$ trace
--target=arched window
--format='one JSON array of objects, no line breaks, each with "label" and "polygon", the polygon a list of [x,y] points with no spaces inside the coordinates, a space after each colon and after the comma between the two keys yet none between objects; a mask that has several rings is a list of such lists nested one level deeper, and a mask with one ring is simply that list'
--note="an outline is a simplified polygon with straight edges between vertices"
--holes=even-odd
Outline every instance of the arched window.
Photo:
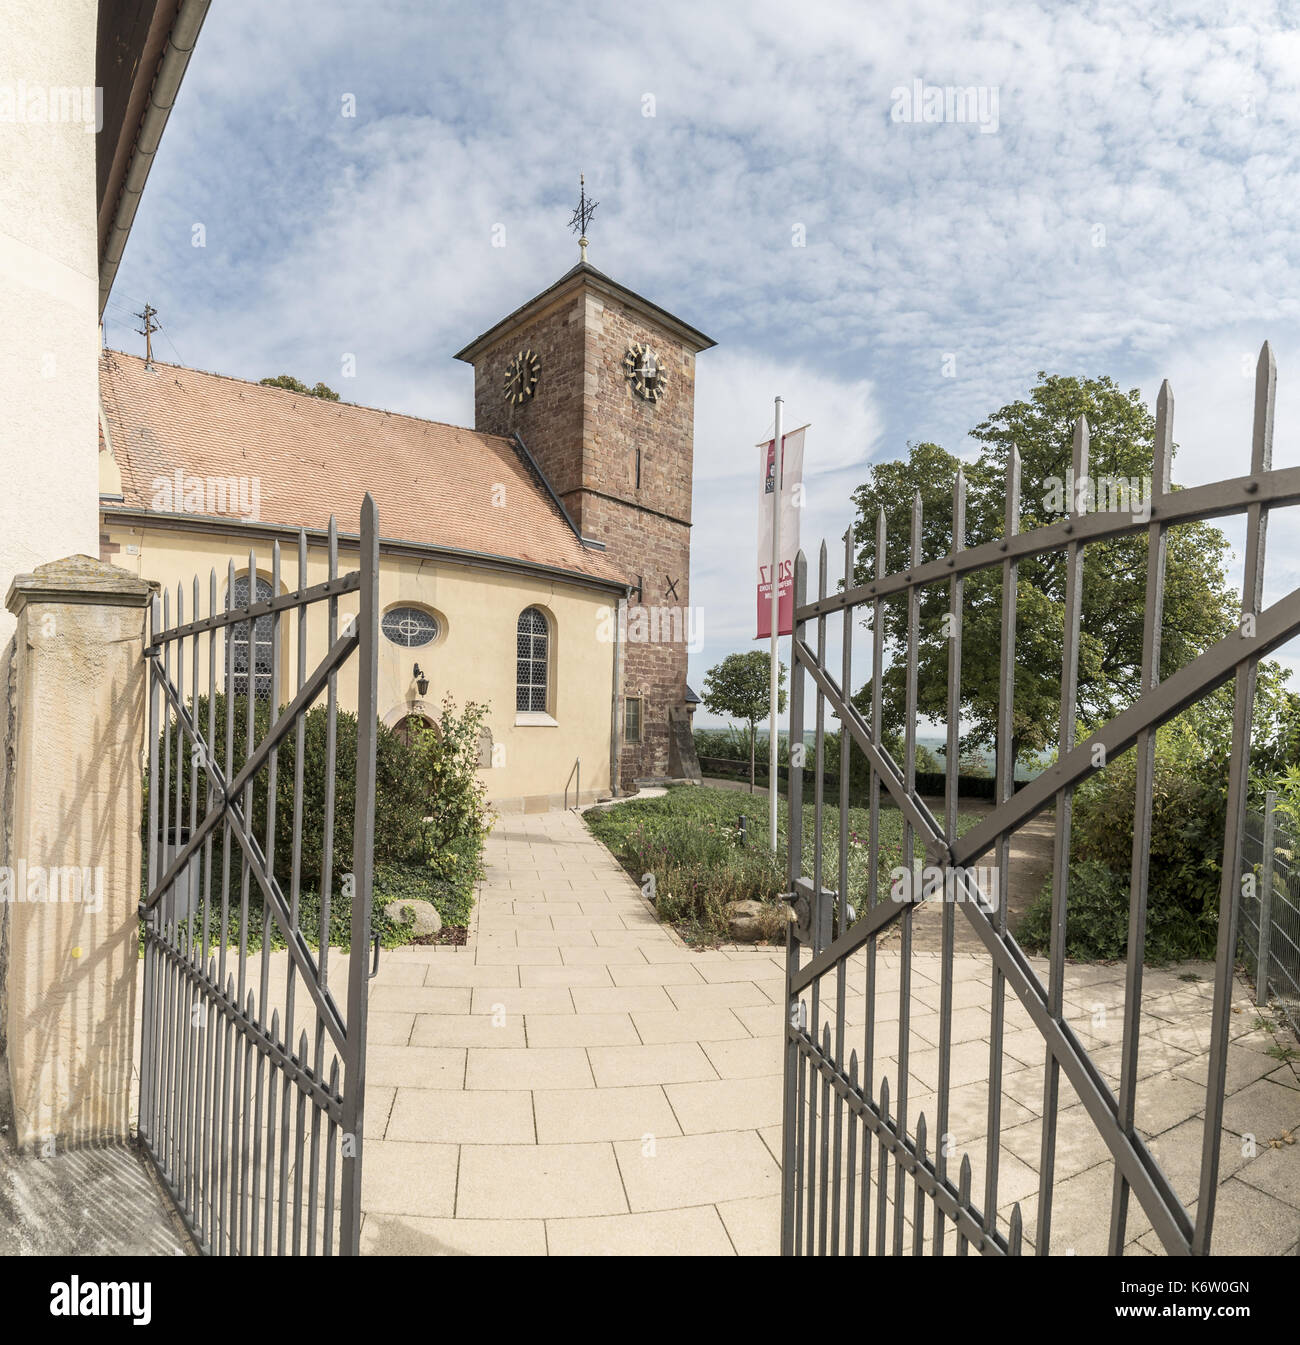
[{"label": "arched window", "polygon": [[[273,694],[272,677],[273,617],[263,614],[250,624],[246,622],[236,624],[230,628],[232,647],[233,673],[231,692],[235,697],[249,695],[250,675],[255,699],[269,701]],[[236,577],[230,592],[230,608],[236,609],[248,606],[250,602],[249,575]],[[274,595],[271,583],[259,576],[256,580],[256,601],[267,601]]]},{"label": "arched window", "polygon": [[529,607],[520,614],[517,627],[517,696],[516,707],[518,712],[546,712],[548,695],[548,656],[549,630],[546,619],[538,609]]}]

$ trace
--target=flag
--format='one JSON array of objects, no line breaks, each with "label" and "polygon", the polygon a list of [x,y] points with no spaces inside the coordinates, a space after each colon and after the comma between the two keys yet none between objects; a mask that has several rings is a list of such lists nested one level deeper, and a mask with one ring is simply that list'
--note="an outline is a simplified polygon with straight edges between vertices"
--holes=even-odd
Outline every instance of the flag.
[{"label": "flag", "polygon": [[771,592],[773,497],[780,494],[779,635],[791,635],[793,623],[793,565],[799,546],[799,520],[802,502],[802,474],[805,426],[783,435],[783,462],[782,479],[778,493],[775,439],[760,446],[760,483],[757,564],[757,639],[771,639]]}]

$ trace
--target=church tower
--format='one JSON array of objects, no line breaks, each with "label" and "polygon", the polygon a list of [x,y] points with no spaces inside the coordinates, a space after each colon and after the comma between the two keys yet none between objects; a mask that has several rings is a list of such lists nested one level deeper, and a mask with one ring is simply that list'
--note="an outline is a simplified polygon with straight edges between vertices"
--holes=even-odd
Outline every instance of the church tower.
[{"label": "church tower", "polygon": [[622,694],[618,710],[621,784],[698,775],[686,706],[687,647],[692,635],[689,587],[695,356],[715,343],[707,336],[598,271],[585,260],[586,238],[581,239],[583,260],[554,284],[470,343],[456,355],[475,368],[475,429],[522,440],[584,539],[605,546],[607,556],[633,586],[622,653]]}]

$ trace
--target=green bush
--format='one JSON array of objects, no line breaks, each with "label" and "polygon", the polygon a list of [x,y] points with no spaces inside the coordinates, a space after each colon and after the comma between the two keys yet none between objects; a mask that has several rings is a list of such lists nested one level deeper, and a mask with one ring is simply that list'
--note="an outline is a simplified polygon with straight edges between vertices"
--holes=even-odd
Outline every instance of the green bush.
[{"label": "green bush", "polygon": [[422,804],[423,814],[419,829],[420,845],[426,863],[441,877],[453,879],[464,866],[464,848],[456,843],[473,840],[476,859],[479,843],[489,830],[486,784],[477,772],[481,735],[489,712],[486,705],[469,701],[459,713],[449,693],[444,699],[436,726],[416,726],[410,749],[410,772],[404,786]]},{"label": "green bush", "polygon": [[[419,763],[411,748],[381,723],[376,722],[375,864],[398,862],[418,855],[422,837],[423,809],[418,792],[410,787]],[[307,711],[301,722],[303,739],[302,824],[300,880],[303,886],[318,887],[323,860],[328,736],[328,706],[320,704]],[[336,890],[342,874],[352,871],[356,777],[357,715],[339,708],[336,719],[333,838],[333,883]],[[292,826],[298,729],[291,727],[276,753],[274,868],[277,878],[287,890],[292,868]],[[217,762],[227,782],[236,778],[248,757],[248,699],[241,695],[230,702],[234,716],[232,761],[225,758],[227,698],[218,692],[212,707]],[[181,758],[180,809],[176,808],[177,728],[173,719],[170,740],[171,762],[169,831],[180,816],[182,836],[188,831],[193,772],[188,737]],[[269,767],[262,767],[252,781],[249,825],[260,846],[266,849]],[[253,742],[260,743],[270,728],[270,704],[253,701]],[[201,820],[207,808],[206,778],[201,763],[198,769],[197,818]],[[200,695],[196,719],[205,740],[208,736],[209,698]],[[166,783],[163,768],[167,734],[159,733],[159,783]],[[144,817],[148,826],[147,787]]]},{"label": "green bush", "polygon": [[[401,896],[432,900],[447,926],[465,926],[472,908],[474,883],[481,874],[482,840],[488,828],[486,787],[477,774],[478,736],[488,708],[470,703],[460,713],[448,696],[436,728],[416,733],[409,744],[377,721],[374,844],[376,933],[405,942],[382,916],[382,905]],[[325,805],[328,750],[328,707],[321,703],[302,716],[300,927],[313,938],[319,926],[319,891],[325,847]],[[356,779],[357,715],[339,708],[336,718],[330,926],[332,939],[348,937],[351,906],[343,895],[343,876],[353,871],[353,838]],[[294,806],[298,727],[293,727],[277,749],[273,869],[286,895],[292,880]],[[197,774],[196,817],[201,820],[208,807],[205,771],[193,771],[188,739],[180,756],[180,803],[177,809],[178,739],[174,718],[170,734],[170,778],[163,774],[169,735],[159,735],[159,785],[167,783],[172,838],[181,841],[189,831],[192,779]],[[233,780],[248,758],[247,697],[233,698],[233,752],[225,759],[227,699],[219,692],[211,706],[218,763],[226,780]],[[259,845],[266,849],[269,770],[263,766],[252,781],[249,825]],[[239,938],[240,848],[233,842],[228,886],[233,898],[227,916],[231,941]],[[261,742],[270,726],[270,705],[254,701],[253,742]],[[260,896],[250,900],[248,937],[260,947],[262,913]],[[209,702],[200,696],[195,720],[208,737]],[[214,889],[220,888],[222,867],[220,847],[214,849]],[[149,798],[146,778],[144,820],[147,840]],[[278,927],[271,934],[272,947],[283,947]],[[213,920],[219,919],[219,895],[214,891]]]},{"label": "green bush", "polygon": [[[1214,957],[1215,952],[1231,738],[1232,688],[1230,683],[1157,731],[1154,763],[1146,954],[1152,962]],[[1078,787],[1074,796],[1073,844],[1066,931],[1067,956],[1087,959],[1111,959],[1126,956],[1137,757],[1131,749]],[[1288,703],[1270,699],[1267,676],[1252,745],[1252,765],[1272,761],[1289,751]],[[1044,950],[1049,945],[1051,889],[1050,881],[1024,917],[1017,937],[1027,948]],[[1263,789],[1263,779],[1250,778],[1252,799]]]}]

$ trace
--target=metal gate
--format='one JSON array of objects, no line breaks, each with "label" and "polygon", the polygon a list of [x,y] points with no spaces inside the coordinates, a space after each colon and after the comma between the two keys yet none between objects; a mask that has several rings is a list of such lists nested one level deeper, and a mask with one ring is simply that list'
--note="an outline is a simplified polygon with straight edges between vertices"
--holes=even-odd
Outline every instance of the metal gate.
[{"label": "metal gate", "polygon": [[[1188,489],[1170,490],[1173,404],[1167,382],[1158,399],[1150,516],[1087,511],[1086,496],[1075,495],[1065,519],[1020,535],[1020,465],[1014,450],[1008,466],[1004,535],[965,550],[965,485],[956,478],[951,551],[923,564],[920,493],[912,506],[910,568],[886,575],[884,514],[877,520],[875,580],[853,584],[853,534],[845,536],[845,590],[828,596],[826,546],[821,546],[817,599],[808,601],[805,557],[796,560],[790,744],[804,744],[806,675],[815,695],[811,846],[803,838],[803,770],[791,770],[788,824],[789,879],[795,919],[788,945],[781,1251],[786,1254],[1017,1253],[1028,1240],[1019,1201],[998,1217],[1004,1030],[1009,988],[1041,1036],[1044,1072],[1034,1251],[1050,1251],[1060,1083],[1066,1078],[1115,1163],[1108,1236],[1110,1254],[1122,1252],[1132,1196],[1169,1253],[1210,1252],[1220,1153],[1252,717],[1258,661],[1300,631],[1300,589],[1261,611],[1268,509],[1300,502],[1300,469],[1271,470],[1275,368],[1267,343],[1258,363],[1250,474]],[[1201,1159],[1193,1220],[1135,1127],[1156,728],[1231,678],[1235,694]],[[1072,790],[1133,745],[1137,753],[1126,977],[1118,1092],[1113,1092],[1062,1011]],[[1082,743],[1075,740],[1082,565],[1087,543],[1143,532],[1149,537],[1140,696]],[[1173,525],[1243,513],[1247,519],[1242,618],[1239,628],[1162,682],[1159,677],[1166,532]],[[1026,786],[1015,789],[1011,753],[1019,560],[1056,551],[1064,553],[1065,602],[1058,761]],[[957,774],[964,577],[988,567],[1001,567],[1002,593],[996,807],[972,829],[957,835]],[[908,1097],[914,906],[879,893],[881,787],[902,813],[902,867],[912,875],[918,847],[944,880],[939,960],[937,1083],[931,1116],[913,1115]],[[979,1190],[967,1151],[956,1173],[949,1169],[947,1144],[953,1056],[954,939],[958,905],[991,959],[987,1110]],[[915,763],[920,592],[927,585],[946,585],[950,613],[945,818],[938,821],[917,793]],[[1009,845],[1013,832],[1049,806],[1056,808],[1047,985],[1006,928]],[[881,737],[882,601],[897,595],[907,603],[904,765],[892,760]],[[848,907],[849,753],[855,747],[869,762],[868,898],[861,912]],[[896,921],[901,925],[897,977],[897,1043],[892,1080],[879,1067],[876,1008],[896,987],[879,970],[877,942]],[[837,856],[823,855],[825,717],[828,707],[841,723]],[[870,721],[851,703],[851,622],[868,608],[874,643]],[[837,613],[843,621],[843,658],[838,681],[826,663],[827,620]],[[1073,481],[1088,480],[1089,430],[1081,416],[1073,433]],[[983,892],[970,867],[993,851],[996,891]],[[863,993],[864,1026],[847,1023],[858,990]],[[838,883],[824,876],[838,858]]]},{"label": "metal gate", "polygon": [[[209,577],[208,616],[200,616],[200,580],[194,579],[190,621],[186,621],[184,589],[154,599],[149,641],[148,892],[142,903],[144,975],[139,1129],[141,1140],[200,1250],[209,1254],[357,1254],[359,1235],[374,803],[378,544],[377,510],[368,494],[361,510],[359,570],[338,576],[338,529],[329,520],[327,579],[309,587],[306,532],[298,532],[296,588],[282,593],[280,545],[275,542],[268,589],[250,552],[243,581],[248,601],[236,603],[239,580],[231,560],[223,606],[218,606],[216,570]],[[333,873],[338,675],[355,656],[358,707],[352,874]],[[311,801],[322,856],[316,902],[309,918],[302,907],[317,876],[302,874],[305,715],[323,695],[325,710],[324,799]],[[330,956],[331,898],[341,892],[350,902],[350,953],[345,959],[341,1010]],[[292,612],[296,659],[294,694],[280,709],[282,622]],[[277,756],[293,734],[292,815],[277,837],[277,798],[285,798]],[[327,654],[309,674],[306,646],[323,621]],[[340,622],[340,601],[354,595],[357,607]],[[249,951],[250,931],[261,928],[261,952]],[[261,837],[253,832],[256,810],[265,815]],[[286,952],[272,956],[272,929]]]}]

